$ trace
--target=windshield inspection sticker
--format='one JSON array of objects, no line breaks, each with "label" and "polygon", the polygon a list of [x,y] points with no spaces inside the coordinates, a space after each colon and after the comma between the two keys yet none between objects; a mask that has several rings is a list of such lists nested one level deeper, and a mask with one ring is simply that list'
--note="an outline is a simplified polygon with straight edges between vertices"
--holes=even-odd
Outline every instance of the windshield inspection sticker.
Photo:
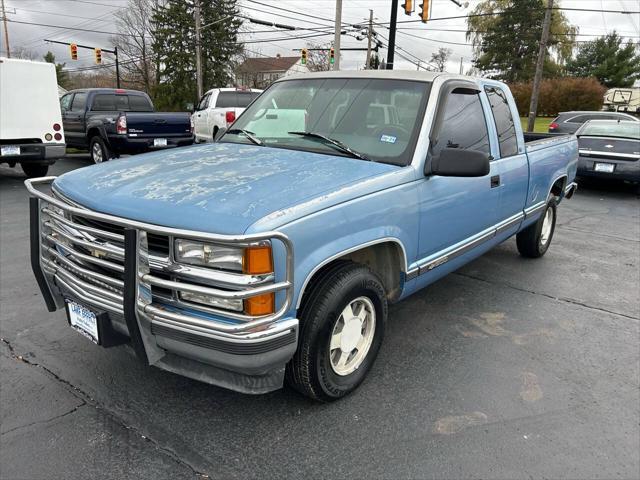
[{"label": "windshield inspection sticker", "polygon": [[393,144],[396,142],[397,138],[398,137],[390,135],[383,134],[380,138],[380,142],[389,143]]}]

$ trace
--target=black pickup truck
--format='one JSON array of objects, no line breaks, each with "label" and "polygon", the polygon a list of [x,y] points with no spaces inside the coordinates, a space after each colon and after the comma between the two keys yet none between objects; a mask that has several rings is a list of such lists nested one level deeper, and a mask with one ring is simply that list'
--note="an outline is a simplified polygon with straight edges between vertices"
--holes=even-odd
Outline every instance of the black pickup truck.
[{"label": "black pickup truck", "polygon": [[190,114],[185,112],[169,113],[156,112],[150,99],[144,92],[122,89],[93,88],[74,90],[60,98],[63,123],[67,146],[82,149],[88,149],[94,162],[100,163],[123,154],[134,154],[156,149],[169,148],[193,144],[194,138]]}]

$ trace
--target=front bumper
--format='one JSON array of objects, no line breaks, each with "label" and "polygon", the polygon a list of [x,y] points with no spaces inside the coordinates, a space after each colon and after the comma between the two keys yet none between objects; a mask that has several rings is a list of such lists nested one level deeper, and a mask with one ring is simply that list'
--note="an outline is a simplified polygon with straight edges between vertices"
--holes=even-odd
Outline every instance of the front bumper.
[{"label": "front bumper", "polygon": [[[292,248],[287,237],[278,232],[238,237],[223,236],[166,228],[123,219],[80,208],[37,188],[52,181],[53,177],[25,181],[30,194],[31,258],[32,268],[50,312],[65,306],[65,299],[84,305],[106,320],[109,330],[126,337],[140,359],[151,365],[195,379],[246,393],[264,393],[282,387],[284,367],[297,348],[298,319],[284,317],[291,304],[293,263]],[[288,253],[285,279],[279,282],[272,278],[266,283],[250,284],[235,290],[202,287],[212,295],[227,298],[246,298],[271,291],[285,293],[278,312],[264,317],[225,318],[221,315],[211,315],[166,304],[155,295],[153,284],[164,274],[163,281],[179,289],[189,288],[188,278],[169,280],[161,260],[150,254],[148,235],[161,234],[226,243],[241,242],[245,244],[266,239],[281,242]],[[78,220],[88,219],[123,227],[123,234],[103,231]],[[110,252],[110,256],[88,254],[94,246],[99,250]],[[101,235],[108,236],[113,242],[96,243]]]}]

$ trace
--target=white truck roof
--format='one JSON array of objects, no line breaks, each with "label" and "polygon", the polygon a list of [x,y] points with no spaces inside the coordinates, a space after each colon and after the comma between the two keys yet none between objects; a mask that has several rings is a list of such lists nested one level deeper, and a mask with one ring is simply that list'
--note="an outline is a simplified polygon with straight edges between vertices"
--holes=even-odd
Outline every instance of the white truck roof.
[{"label": "white truck roof", "polygon": [[[0,57],[0,139],[4,140],[27,139],[39,139],[44,143],[57,143],[64,144],[64,135],[58,142],[52,137],[55,133],[53,125],[57,123],[62,134],[62,123],[55,66],[49,63]],[[48,134],[51,138],[47,139]]]}]

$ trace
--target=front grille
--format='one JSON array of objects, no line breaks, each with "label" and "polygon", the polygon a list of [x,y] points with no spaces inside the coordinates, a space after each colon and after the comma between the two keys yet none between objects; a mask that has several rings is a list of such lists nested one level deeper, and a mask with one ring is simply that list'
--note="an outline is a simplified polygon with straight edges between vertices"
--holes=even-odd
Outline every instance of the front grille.
[{"label": "front grille", "polygon": [[[125,228],[120,224],[95,218],[102,215],[87,210],[86,216],[78,205],[69,205],[68,209],[46,201],[40,201],[40,209],[42,266],[60,288],[73,298],[107,311],[124,315],[125,279]],[[242,313],[242,301],[254,295],[291,288],[290,281],[276,283],[274,274],[249,275],[172,263],[170,254],[171,236],[153,232],[144,232],[148,245],[148,274],[139,275],[139,280],[151,293],[152,306],[168,306],[176,312],[198,310],[205,314],[216,315],[238,320],[249,321],[255,318]],[[183,300],[180,292],[192,292],[213,297],[212,306]],[[63,197],[57,195],[59,201],[69,204]]]},{"label": "front grille", "polygon": [[[121,235],[124,235],[124,227],[106,222],[75,215],[72,217],[74,222],[101,230]],[[147,239],[150,253],[160,256],[169,256],[170,240],[168,236],[166,236],[149,233]]]}]

